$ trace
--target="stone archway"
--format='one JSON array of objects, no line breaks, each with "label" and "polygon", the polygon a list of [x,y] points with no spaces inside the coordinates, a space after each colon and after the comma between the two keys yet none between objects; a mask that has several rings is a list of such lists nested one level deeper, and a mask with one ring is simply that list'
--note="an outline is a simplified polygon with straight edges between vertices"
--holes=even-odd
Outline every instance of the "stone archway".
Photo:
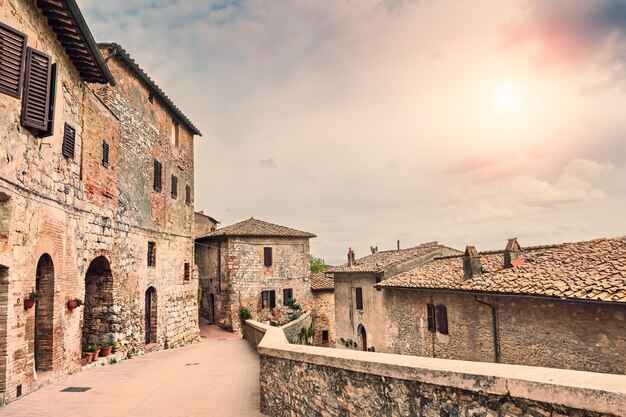
[{"label": "stone archway", "polygon": [[113,338],[112,330],[112,326],[115,315],[112,310],[113,304],[113,279],[109,262],[106,257],[101,256],[94,259],[90,264],[85,277],[85,291],[83,320],[82,331],[82,343],[84,347],[94,343],[104,343]]},{"label": "stone archway", "polygon": [[365,328],[361,323],[357,328],[357,332],[359,336],[361,346],[361,350],[366,351],[367,351],[367,334]]},{"label": "stone archway", "polygon": [[36,278],[35,291],[39,293],[40,297],[35,306],[34,343],[35,371],[48,371],[53,369],[53,350],[54,342],[53,338],[54,330],[54,267],[52,259],[49,254],[43,254],[39,260],[36,269]]},{"label": "stone archway", "polygon": [[158,325],[157,312],[157,290],[152,286],[145,291],[145,321],[144,325],[145,333],[145,345],[157,343],[157,333]]}]

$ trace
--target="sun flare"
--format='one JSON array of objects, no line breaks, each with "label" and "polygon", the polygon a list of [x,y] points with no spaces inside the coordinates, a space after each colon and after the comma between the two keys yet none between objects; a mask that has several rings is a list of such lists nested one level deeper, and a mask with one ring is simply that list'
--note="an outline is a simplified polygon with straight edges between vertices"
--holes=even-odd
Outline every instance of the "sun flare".
[{"label": "sun flare", "polygon": [[494,97],[494,101],[496,106],[500,111],[507,112],[511,112],[516,110],[520,107],[521,99],[521,95],[519,91],[515,86],[509,85],[503,85],[495,92]]}]

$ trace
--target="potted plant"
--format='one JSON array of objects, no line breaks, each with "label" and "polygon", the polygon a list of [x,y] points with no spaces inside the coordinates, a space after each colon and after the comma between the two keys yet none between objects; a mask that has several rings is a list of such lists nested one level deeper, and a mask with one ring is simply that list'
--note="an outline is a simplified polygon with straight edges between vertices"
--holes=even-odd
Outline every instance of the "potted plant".
[{"label": "potted plant", "polygon": [[100,357],[104,357],[108,356],[111,352],[115,343],[115,341],[114,343],[111,337],[109,341],[109,342],[102,345],[101,348],[99,355]]},{"label": "potted plant", "polygon": [[87,352],[93,352],[92,361],[98,360],[97,359],[101,349],[99,345],[94,343],[94,344],[89,345],[86,349]]},{"label": "potted plant", "polygon": [[33,307],[36,303],[42,297],[42,293],[36,290],[29,292],[28,298],[24,299],[24,308],[27,310]]},{"label": "potted plant", "polygon": [[78,307],[83,305],[83,303],[82,299],[73,299],[68,301],[67,306],[69,310],[72,310]]},{"label": "potted plant", "polygon": [[81,357],[81,365],[84,366],[88,364],[91,361],[93,354],[92,352],[82,352]]}]

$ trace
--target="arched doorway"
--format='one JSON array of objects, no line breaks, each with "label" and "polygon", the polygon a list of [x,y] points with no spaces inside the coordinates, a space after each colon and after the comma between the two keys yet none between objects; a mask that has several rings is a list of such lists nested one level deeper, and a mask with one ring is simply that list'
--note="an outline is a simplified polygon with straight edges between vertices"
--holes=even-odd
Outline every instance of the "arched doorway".
[{"label": "arched doorway", "polygon": [[39,260],[36,269],[36,278],[35,291],[39,293],[40,297],[35,308],[34,343],[35,369],[38,371],[45,371],[52,370],[53,364],[53,356],[54,300],[54,264],[49,254],[43,254]]},{"label": "arched doorway", "polygon": [[101,256],[94,259],[90,264],[86,273],[85,284],[84,310],[82,332],[82,343],[84,347],[94,343],[104,343],[108,342],[113,338],[112,327],[113,321],[116,320],[116,315],[110,311],[110,307],[113,306],[113,278],[108,258]]},{"label": "arched doorway", "polygon": [[357,332],[359,336],[361,345],[361,350],[366,351],[367,351],[367,334],[365,328],[361,323],[358,327]]},{"label": "arched doorway", "polygon": [[157,343],[157,296],[156,289],[151,286],[146,290],[145,295],[145,344]]},{"label": "arched doorway", "polygon": [[209,299],[210,307],[209,305],[210,311],[210,315],[211,313],[209,320],[210,323],[214,324],[216,323],[215,314],[215,297],[213,293],[211,293],[209,297]]}]

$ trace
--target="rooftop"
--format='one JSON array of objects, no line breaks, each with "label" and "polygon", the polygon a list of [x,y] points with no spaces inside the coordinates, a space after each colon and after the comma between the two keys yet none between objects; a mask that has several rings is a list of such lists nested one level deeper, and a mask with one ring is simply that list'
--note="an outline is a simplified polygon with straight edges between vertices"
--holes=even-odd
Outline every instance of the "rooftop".
[{"label": "rooftop", "polygon": [[250,219],[222,228],[218,229],[203,236],[197,237],[198,240],[218,237],[233,236],[264,237],[290,237],[313,238],[317,236],[314,234],[286,227],[256,219],[250,217]]},{"label": "rooftop", "polygon": [[311,273],[309,276],[311,288],[313,291],[334,290],[334,281],[332,277],[328,273],[324,272],[320,272],[316,273]]},{"label": "rooftop", "polygon": [[520,255],[521,261],[516,262],[512,268],[504,268],[503,251],[484,252],[480,254],[483,273],[468,279],[464,279],[463,255],[437,258],[431,262],[420,266],[382,281],[376,286],[384,288],[435,289],[454,290],[482,293],[507,294],[552,297],[567,299],[588,300],[626,303],[626,237],[597,239],[589,241],[523,248]]},{"label": "rooftop", "polygon": [[364,272],[375,273],[393,265],[424,255],[444,247],[436,242],[428,242],[417,246],[405,249],[381,251],[371,254],[356,260],[353,265],[343,264],[343,265],[331,268],[328,272],[344,273],[357,272]]}]

